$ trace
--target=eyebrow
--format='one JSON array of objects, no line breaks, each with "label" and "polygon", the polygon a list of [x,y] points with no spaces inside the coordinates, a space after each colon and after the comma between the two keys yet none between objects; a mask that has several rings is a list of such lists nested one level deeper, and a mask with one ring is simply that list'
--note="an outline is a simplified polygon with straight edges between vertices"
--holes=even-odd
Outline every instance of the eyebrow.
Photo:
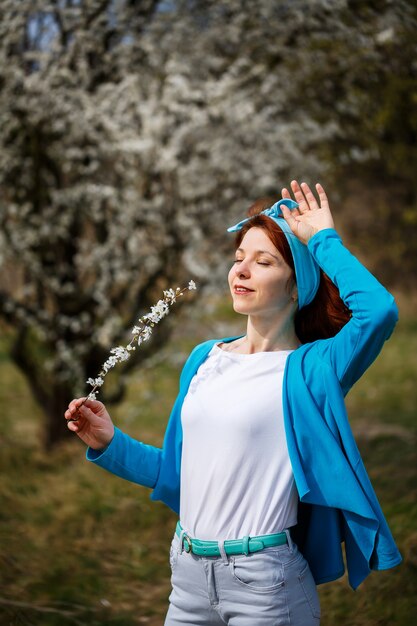
[{"label": "eyebrow", "polygon": [[[274,258],[278,261],[281,259],[272,253],[266,250],[257,250],[256,249],[255,254],[267,254],[273,257]],[[237,247],[236,252],[242,252],[244,253],[246,251],[242,248],[238,248]]]}]

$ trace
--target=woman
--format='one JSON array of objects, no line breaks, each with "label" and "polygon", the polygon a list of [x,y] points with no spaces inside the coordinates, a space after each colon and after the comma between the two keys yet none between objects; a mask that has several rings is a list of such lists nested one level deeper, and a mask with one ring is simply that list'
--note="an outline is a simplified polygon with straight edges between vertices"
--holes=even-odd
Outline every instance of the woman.
[{"label": "woman", "polygon": [[119,476],[153,488],[152,499],[163,501],[180,515],[171,548],[172,591],[165,625],[227,624],[231,626],[318,625],[320,613],[316,584],[336,579],[345,572],[341,546],[344,541],[350,585],[355,589],[372,569],[387,569],[402,561],[365,471],[349,426],[343,397],[376,357],[394,327],[398,316],[394,299],[344,247],[335,229],[325,190],[317,184],[319,204],[307,184],[291,183],[296,203],[285,188],[282,192],[283,199],[269,208],[255,204],[249,217],[228,230],[237,233],[235,262],[228,276],[234,309],[248,318],[246,336],[207,341],[196,347],[185,364],[180,381],[180,391],[169,420],[162,450],[137,442],[115,428],[102,402],[74,399],[65,414],[69,428],[88,444],[87,458]]}]

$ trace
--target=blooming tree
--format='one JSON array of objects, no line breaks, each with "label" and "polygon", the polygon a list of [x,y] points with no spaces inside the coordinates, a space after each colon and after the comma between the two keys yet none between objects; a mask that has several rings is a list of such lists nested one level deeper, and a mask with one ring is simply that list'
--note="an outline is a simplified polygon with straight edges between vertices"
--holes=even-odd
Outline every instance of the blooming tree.
[{"label": "blooming tree", "polygon": [[[307,52],[321,34],[343,39],[348,32],[347,1],[307,0],[246,3],[239,0],[157,2],[153,0],[29,0],[23,3],[3,0],[0,7],[0,314],[13,330],[12,358],[24,373],[47,418],[46,439],[49,446],[67,433],[62,415],[71,397],[84,393],[85,380],[95,376],[110,347],[121,343],[126,332],[160,292],[193,276],[200,281],[223,286],[227,239],[224,232],[257,196],[277,194],[290,177],[322,175],[328,158],[322,147],[341,137],[342,129],[328,102],[329,115],[308,104],[309,94],[296,78],[315,65]],[[153,351],[165,342],[172,325],[167,319],[152,339]],[[107,401],[123,397],[123,380],[103,397]],[[149,353],[144,348],[124,365],[132,368]]]}]

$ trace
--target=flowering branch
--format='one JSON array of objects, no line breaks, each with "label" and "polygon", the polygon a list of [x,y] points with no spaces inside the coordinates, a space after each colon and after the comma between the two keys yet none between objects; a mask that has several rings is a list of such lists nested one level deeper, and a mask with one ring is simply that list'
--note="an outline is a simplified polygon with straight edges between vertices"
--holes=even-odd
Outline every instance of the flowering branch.
[{"label": "flowering branch", "polygon": [[[133,337],[127,346],[119,346],[111,349],[109,357],[102,366],[101,370],[96,378],[89,378],[86,382],[92,386],[93,388],[82,404],[88,399],[95,400],[99,389],[103,384],[105,375],[119,362],[125,361],[129,359],[133,351],[145,341],[149,340],[151,336],[153,327],[164,317],[169,313],[171,305],[188,290],[195,290],[196,288],[194,281],[190,280],[187,287],[183,288],[169,289],[163,292],[164,297],[157,302],[156,305],[152,306],[150,312],[142,316],[138,321],[138,325],[135,325],[132,330]],[[133,345],[136,341],[137,346]]]}]

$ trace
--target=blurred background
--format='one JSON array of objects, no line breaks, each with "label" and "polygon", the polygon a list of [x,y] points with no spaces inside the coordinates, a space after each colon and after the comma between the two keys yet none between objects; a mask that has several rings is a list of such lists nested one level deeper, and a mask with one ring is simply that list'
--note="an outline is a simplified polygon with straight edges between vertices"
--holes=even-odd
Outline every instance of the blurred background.
[{"label": "blurred background", "polygon": [[409,626],[417,612],[416,452],[417,360],[416,282],[417,202],[417,8],[414,0],[256,0],[1,0],[0,13],[0,625],[162,625],[170,594],[169,546],[177,519],[163,504],[149,502],[149,490],[117,479],[84,461],[85,447],[67,431],[63,414],[70,400],[87,392],[86,379],[97,375],[111,348],[129,342],[132,325],[170,287],[184,286],[193,278],[200,289],[181,300],[154,333],[153,339],[110,373],[100,395],[119,427],[145,442],[160,446],[169,413],[176,395],[180,369],[192,347],[203,339],[241,333],[246,324],[229,309],[226,277],[233,246],[224,229],[241,218],[256,197],[279,195],[292,179],[322,183],[329,194],[337,228],[347,246],[396,296],[401,319],[382,353],[346,399],[352,426],[372,481],[405,561],[397,569],[372,574],[354,594],[344,579],[320,587],[324,626]]}]

